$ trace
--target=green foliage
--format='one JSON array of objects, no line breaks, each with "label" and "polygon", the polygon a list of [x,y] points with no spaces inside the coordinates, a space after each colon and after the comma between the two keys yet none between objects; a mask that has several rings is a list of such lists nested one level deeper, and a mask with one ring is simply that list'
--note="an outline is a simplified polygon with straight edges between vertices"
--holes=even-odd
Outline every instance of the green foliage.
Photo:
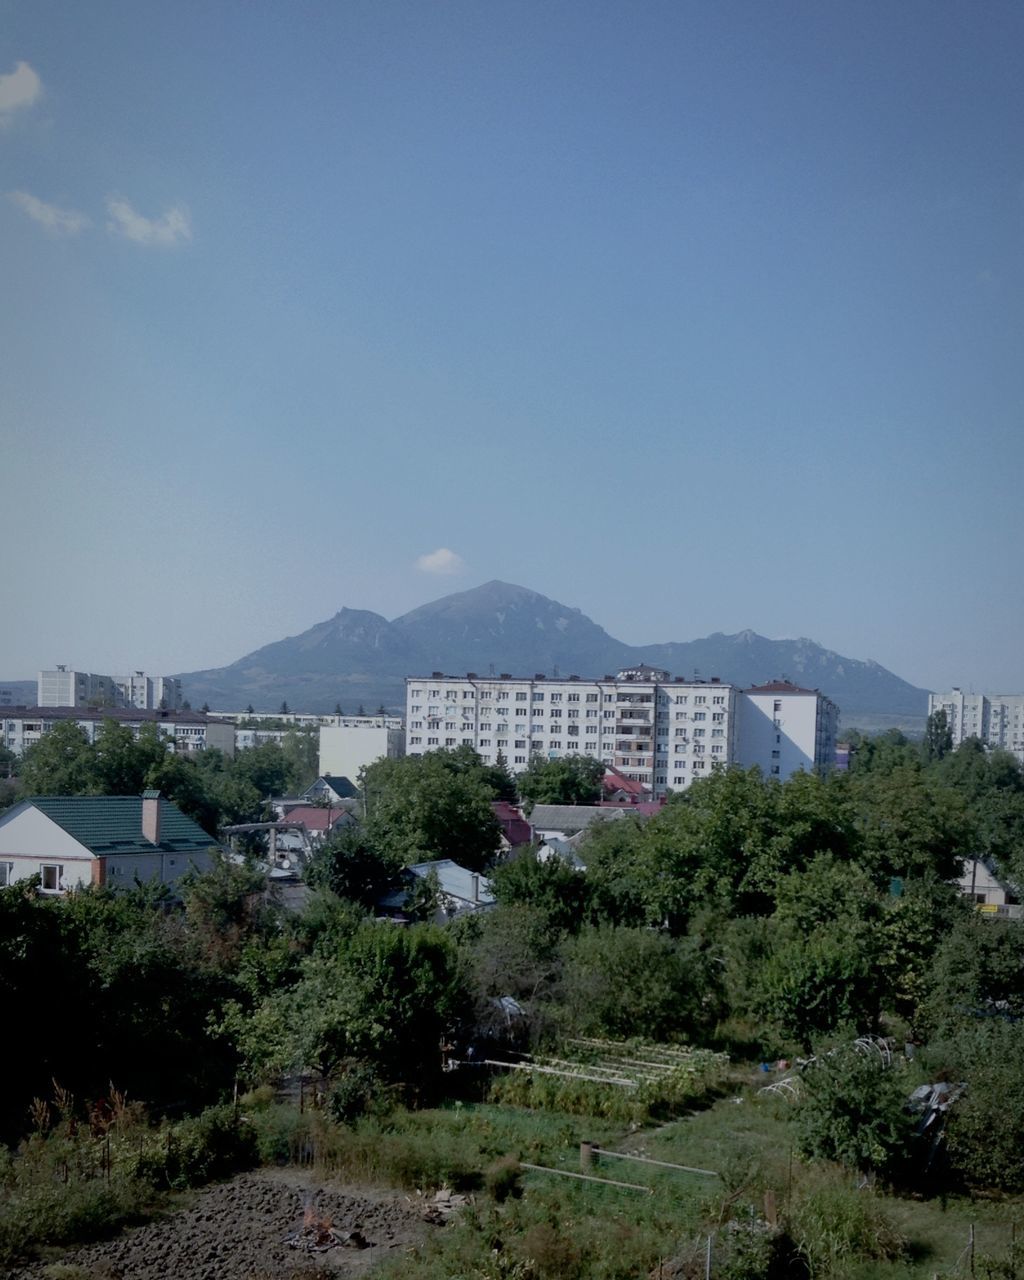
[{"label": "green foliage", "polygon": [[869,1260],[875,1263],[893,1261],[906,1257],[908,1242],[887,1211],[881,1198],[869,1188],[856,1188],[838,1172],[823,1170],[801,1187],[787,1213],[787,1225],[798,1253],[805,1261],[810,1278],[841,1276],[853,1262]]},{"label": "green foliage", "polygon": [[995,1018],[963,1025],[941,1043],[930,1048],[928,1058],[945,1078],[966,1082],[966,1092],[950,1109],[945,1136],[952,1168],[970,1187],[1018,1193],[1024,1190],[1024,1154],[1019,1137],[1024,1130],[1024,1024]]},{"label": "green foliage", "polygon": [[340,897],[352,901],[371,909],[382,894],[395,883],[402,869],[403,862],[393,854],[382,854],[362,827],[345,827],[329,835],[317,848],[305,872],[305,880],[311,887],[327,889]]},{"label": "green foliage", "polygon": [[517,784],[518,792],[527,813],[537,804],[588,805],[600,801],[605,767],[600,760],[585,756],[569,756],[550,760],[534,754],[525,770],[518,775]]},{"label": "green foliage", "polygon": [[807,1155],[834,1162],[862,1172],[876,1172],[890,1179],[905,1165],[916,1121],[905,1108],[911,1088],[905,1071],[895,1066],[884,1068],[877,1053],[847,1044],[820,1054],[801,1076],[799,1101],[795,1112],[795,1125],[800,1150]]},{"label": "green foliage", "polygon": [[1024,931],[1019,922],[985,919],[973,913],[963,912],[938,944],[935,952],[928,993],[921,1011],[920,1022],[925,1029],[946,1037],[959,1027],[976,1023],[979,1018],[999,1017],[1017,1019],[1024,1017]]},{"label": "green foliage", "polygon": [[953,750],[953,738],[946,711],[941,709],[928,715],[922,747],[922,758],[927,762],[940,760]]},{"label": "green foliage", "polygon": [[24,795],[89,795],[102,793],[94,749],[90,744],[83,729],[75,722],[63,719],[24,752],[19,771],[21,788]]},{"label": "green foliage", "polygon": [[472,870],[481,870],[491,861],[499,845],[499,828],[491,806],[493,795],[478,757],[471,750],[463,749],[451,752],[439,751],[396,759],[383,759],[365,768],[360,778],[367,809],[366,836],[382,858],[404,865],[447,857]]},{"label": "green foliage", "polygon": [[589,926],[563,944],[564,966],[559,995],[567,1024],[583,1035],[604,1035],[625,1039],[639,1036],[658,1041],[675,1041],[691,1037],[703,1024],[704,1000],[712,981],[704,957],[692,942],[648,930],[613,926]]},{"label": "green foliage", "polygon": [[556,856],[540,863],[532,849],[495,868],[491,876],[491,883],[496,900],[502,904],[519,904],[531,907],[544,917],[549,928],[559,932],[570,932],[578,928],[586,914],[588,898],[588,884],[586,876]]}]

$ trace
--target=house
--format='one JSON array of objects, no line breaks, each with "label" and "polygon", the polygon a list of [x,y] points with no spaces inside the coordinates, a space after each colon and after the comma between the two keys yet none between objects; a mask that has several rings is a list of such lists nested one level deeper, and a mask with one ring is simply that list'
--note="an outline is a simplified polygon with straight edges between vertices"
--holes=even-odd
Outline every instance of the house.
[{"label": "house", "polygon": [[957,883],[962,894],[975,903],[978,911],[988,916],[1018,919],[1024,917],[1024,908],[1019,903],[1011,887],[998,878],[993,863],[987,860],[967,859],[964,863],[964,870]]},{"label": "house", "polygon": [[615,769],[608,767],[605,771],[602,783],[602,802],[608,804],[635,804],[650,797],[651,793],[642,782],[629,778]]},{"label": "house", "polygon": [[286,851],[313,850],[330,834],[344,827],[358,824],[354,816],[347,808],[312,805],[289,805],[281,817],[282,822],[287,823],[291,830],[282,830],[277,834],[276,849]]},{"label": "house", "polygon": [[443,923],[463,913],[489,909],[494,906],[496,901],[488,881],[479,873],[463,868],[449,858],[410,865],[403,872],[403,886],[390,892],[379,900],[378,906],[383,914],[398,918],[402,917],[414,889],[428,880],[432,875],[436,878],[438,905],[432,917],[434,923]]},{"label": "house", "polygon": [[507,801],[494,801],[491,806],[500,827],[502,851],[509,852],[532,841],[532,830],[519,808]]},{"label": "house", "polygon": [[338,803],[344,800],[356,799],[361,795],[358,789],[347,776],[332,774],[323,774],[302,793],[302,799],[314,803]]},{"label": "house", "polygon": [[565,838],[586,830],[593,822],[618,820],[633,810],[633,806],[594,806],[538,804],[531,810],[530,823],[534,840],[544,843],[552,837]]},{"label": "house", "polygon": [[55,895],[90,885],[131,888],[137,880],[173,885],[189,870],[208,870],[217,842],[157,791],[148,791],[139,796],[34,797],[23,801],[0,816],[0,886],[7,886],[38,875],[42,893]]}]

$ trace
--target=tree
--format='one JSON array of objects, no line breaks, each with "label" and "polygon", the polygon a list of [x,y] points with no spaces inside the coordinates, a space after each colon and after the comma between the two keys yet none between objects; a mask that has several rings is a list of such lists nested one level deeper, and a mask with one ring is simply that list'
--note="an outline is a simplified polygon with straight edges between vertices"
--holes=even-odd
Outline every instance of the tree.
[{"label": "tree", "polygon": [[519,775],[517,782],[518,792],[528,811],[536,804],[594,804],[600,800],[605,767],[601,761],[588,756],[570,756],[547,760],[538,755],[534,755],[525,771]]},{"label": "tree", "polygon": [[285,715],[290,714],[288,704],[286,700],[282,702],[280,708],[280,714]]},{"label": "tree", "polygon": [[255,714],[253,705],[250,701],[246,708],[246,714],[250,716]]},{"label": "tree", "polygon": [[334,715],[340,717],[344,715],[344,713],[340,702],[336,702],[334,711]]},{"label": "tree", "polygon": [[94,745],[94,763],[99,786],[103,794],[120,796],[139,795],[146,787],[148,774],[167,759],[168,745],[155,724],[146,724],[141,727],[137,737],[127,725],[122,725],[112,720],[105,720],[101,726]]},{"label": "tree", "polygon": [[25,751],[20,776],[23,793],[27,795],[93,795],[102,793],[102,786],[96,764],[95,754],[83,729],[74,721],[62,720]]},{"label": "tree", "polygon": [[491,792],[481,776],[481,766],[475,753],[438,751],[399,759],[383,759],[365,768],[359,776],[367,811],[365,827],[367,837],[383,858],[400,861],[401,865],[447,857],[472,870],[480,870],[493,858],[499,843],[499,829],[491,804]]},{"label": "tree", "polygon": [[928,715],[922,747],[922,756],[925,762],[940,760],[953,749],[953,738],[946,711],[942,708]]},{"label": "tree", "polygon": [[200,709],[201,714],[207,714],[211,711],[208,702],[204,701]]},{"label": "tree", "polygon": [[587,883],[585,875],[555,856],[542,863],[531,850],[496,868],[491,877],[492,889],[499,904],[523,904],[540,913],[553,931],[568,932],[577,930],[586,917]]},{"label": "tree", "polygon": [[509,768],[508,763],[503,751],[499,748],[494,765],[482,765],[482,775],[492,790],[494,799],[515,803],[518,798],[516,781]]},{"label": "tree", "polygon": [[398,858],[381,854],[361,828],[349,826],[330,834],[315,851],[305,872],[305,880],[311,887],[329,889],[340,897],[356,902],[370,910],[398,877],[404,864]]}]

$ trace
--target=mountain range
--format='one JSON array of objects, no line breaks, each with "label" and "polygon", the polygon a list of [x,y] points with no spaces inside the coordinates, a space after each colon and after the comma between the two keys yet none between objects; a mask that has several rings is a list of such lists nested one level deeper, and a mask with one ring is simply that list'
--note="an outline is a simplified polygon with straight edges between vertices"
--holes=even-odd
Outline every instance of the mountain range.
[{"label": "mountain range", "polygon": [[404,677],[432,672],[564,676],[598,677],[643,662],[681,676],[719,677],[742,687],[780,677],[821,690],[840,706],[843,726],[873,730],[893,726],[920,730],[927,711],[927,691],[914,686],[873,661],[844,657],[808,639],[770,640],[749,630],[732,635],[717,633],[692,641],[635,646],[620,642],[580,611],[525,588],[493,580],[474,589],[445,596],[390,621],[373,612],[347,608],[298,635],[268,644],[226,667],[180,674],[185,694],[195,707],[205,702],[217,709],[239,709],[251,704],[257,711],[274,712],[286,701],[292,711],[331,712],[338,703],[351,715],[361,706],[372,712],[380,703],[392,710],[404,709]]}]

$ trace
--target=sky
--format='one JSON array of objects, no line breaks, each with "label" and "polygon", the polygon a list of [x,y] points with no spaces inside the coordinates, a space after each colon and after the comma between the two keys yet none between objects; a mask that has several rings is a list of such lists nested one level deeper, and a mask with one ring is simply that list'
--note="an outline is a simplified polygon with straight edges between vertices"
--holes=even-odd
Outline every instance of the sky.
[{"label": "sky", "polygon": [[172,673],[222,665],[352,606],[394,617],[429,600],[500,577],[581,609],[623,642],[652,644],[750,628],[770,637],[806,636],[928,687],[1023,691],[1024,397],[1024,8],[1017,0],[888,2],[352,0],[317,3],[0,0],[0,467],[6,540],[0,563],[0,679],[24,679],[59,662],[98,672]]}]

